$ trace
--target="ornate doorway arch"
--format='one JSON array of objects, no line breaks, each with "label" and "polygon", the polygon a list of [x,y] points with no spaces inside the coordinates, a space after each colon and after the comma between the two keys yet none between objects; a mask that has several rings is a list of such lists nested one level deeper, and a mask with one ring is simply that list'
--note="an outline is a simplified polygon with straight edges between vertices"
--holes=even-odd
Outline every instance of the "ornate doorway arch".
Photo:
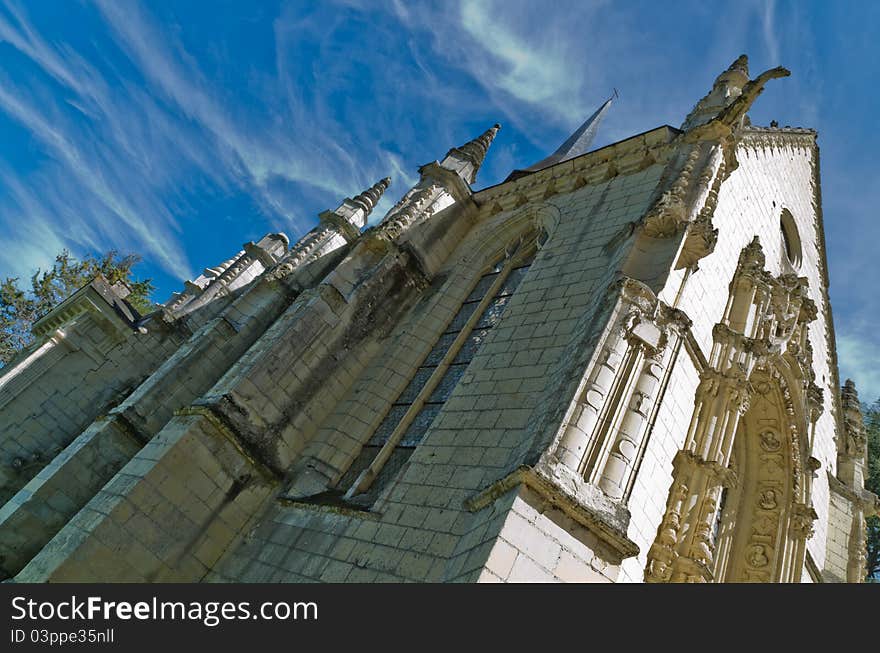
[{"label": "ornate doorway arch", "polygon": [[800,423],[791,393],[780,374],[764,369],[756,369],[750,380],[752,390],[749,405],[739,422],[731,456],[731,467],[735,472],[736,484],[722,490],[716,517],[713,578],[716,582],[799,582],[803,568],[806,541],[812,533],[812,521],[816,517],[809,505],[807,470],[803,469],[802,460],[804,425]]},{"label": "ornate doorway arch", "polygon": [[807,541],[816,515],[809,502],[815,461],[811,458],[812,430],[822,410],[822,392],[815,383],[807,325],[818,313],[807,293],[807,280],[786,273],[775,278],[764,270],[765,257],[757,237],[742,252],[730,288],[730,295],[722,321],[714,327],[712,352],[695,395],[695,406],[685,443],[673,461],[673,481],[658,533],[649,553],[644,579],[649,582],[796,582],[801,579]]}]

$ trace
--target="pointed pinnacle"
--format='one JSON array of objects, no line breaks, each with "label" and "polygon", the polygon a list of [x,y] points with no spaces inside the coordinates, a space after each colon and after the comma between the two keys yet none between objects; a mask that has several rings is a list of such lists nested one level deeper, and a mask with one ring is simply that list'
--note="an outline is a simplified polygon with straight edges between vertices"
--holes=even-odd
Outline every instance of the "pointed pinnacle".
[{"label": "pointed pinnacle", "polygon": [[734,71],[742,73],[748,78],[749,74],[749,70],[748,65],[749,62],[747,54],[742,54],[735,60],[727,70],[728,71]]},{"label": "pointed pinnacle", "polygon": [[492,127],[476,138],[461,146],[457,149],[460,153],[467,157],[474,166],[474,176],[481,165],[489,148],[497,133],[501,128],[500,124],[496,123]]},{"label": "pointed pinnacle", "polygon": [[859,403],[858,393],[855,384],[851,379],[847,379],[841,391],[842,398],[845,408],[858,407]]},{"label": "pointed pinnacle", "polygon": [[390,186],[391,182],[390,177],[385,177],[368,189],[351,199],[351,201],[363,209],[365,213],[364,218],[369,215],[385,191]]}]

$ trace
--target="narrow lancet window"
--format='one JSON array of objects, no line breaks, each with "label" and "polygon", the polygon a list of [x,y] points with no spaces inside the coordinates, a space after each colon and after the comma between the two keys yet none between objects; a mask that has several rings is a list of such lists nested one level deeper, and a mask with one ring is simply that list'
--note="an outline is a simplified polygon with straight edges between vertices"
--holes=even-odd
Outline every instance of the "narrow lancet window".
[{"label": "narrow lancet window", "polygon": [[366,507],[371,506],[410,457],[453,392],[468,366],[500,319],[508,303],[530,267],[533,254],[529,258],[513,256],[499,262],[481,277],[456,314],[399,396],[349,469],[337,485],[351,502]]}]

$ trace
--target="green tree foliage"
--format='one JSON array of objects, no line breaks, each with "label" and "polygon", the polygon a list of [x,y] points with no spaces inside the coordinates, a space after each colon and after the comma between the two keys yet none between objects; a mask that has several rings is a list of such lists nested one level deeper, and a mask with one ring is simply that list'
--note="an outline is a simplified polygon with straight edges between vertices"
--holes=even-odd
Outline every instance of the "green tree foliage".
[{"label": "green tree foliage", "polygon": [[[872,492],[880,496],[880,398],[864,410],[864,421],[866,429],[868,451],[865,487]],[[866,569],[867,577],[876,581],[880,578],[880,517],[872,516],[867,519],[867,558]]]},{"label": "green tree foliage", "polygon": [[45,271],[38,270],[30,279],[30,288],[24,289],[19,287],[19,278],[8,277],[0,283],[0,363],[7,364],[20,350],[32,343],[31,327],[35,322],[100,273],[112,284],[122,280],[130,287],[131,293],[126,299],[141,315],[151,312],[154,307],[149,297],[154,289],[151,279],[137,280],[133,278],[131,268],[141,260],[139,256],[131,254],[121,256],[117,251],[111,250],[99,258],[91,255],[77,261],[66,249],[56,257],[53,267]]}]

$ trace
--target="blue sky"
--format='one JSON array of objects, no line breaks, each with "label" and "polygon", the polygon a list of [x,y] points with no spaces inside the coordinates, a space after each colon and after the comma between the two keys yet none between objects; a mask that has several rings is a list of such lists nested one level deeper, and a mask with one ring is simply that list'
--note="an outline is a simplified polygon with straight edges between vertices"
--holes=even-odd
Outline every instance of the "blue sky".
[{"label": "blue sky", "polygon": [[792,77],[769,85],[751,113],[754,123],[808,126],[819,130],[831,289],[842,375],[854,377],[865,400],[880,397],[879,264],[876,244],[880,238],[877,110],[880,106],[880,2],[737,1],[623,2],[474,0],[422,2],[346,0],[319,2],[184,2],[0,0],[0,276],[27,276],[65,247],[79,255],[115,248],[145,257],[136,274],[155,278],[158,302],[206,267],[232,256],[242,243],[279,229],[294,239],[316,224],[317,214],[390,174],[394,183],[373,216],[376,220],[416,179],[418,168],[499,121],[503,126],[477,181],[477,188],[500,182],[511,169],[531,164],[556,148],[616,87],[621,92],[594,145],[600,146],[666,123],[677,126],[719,73],[742,52],[750,54],[752,74],[781,63],[792,70]]}]

